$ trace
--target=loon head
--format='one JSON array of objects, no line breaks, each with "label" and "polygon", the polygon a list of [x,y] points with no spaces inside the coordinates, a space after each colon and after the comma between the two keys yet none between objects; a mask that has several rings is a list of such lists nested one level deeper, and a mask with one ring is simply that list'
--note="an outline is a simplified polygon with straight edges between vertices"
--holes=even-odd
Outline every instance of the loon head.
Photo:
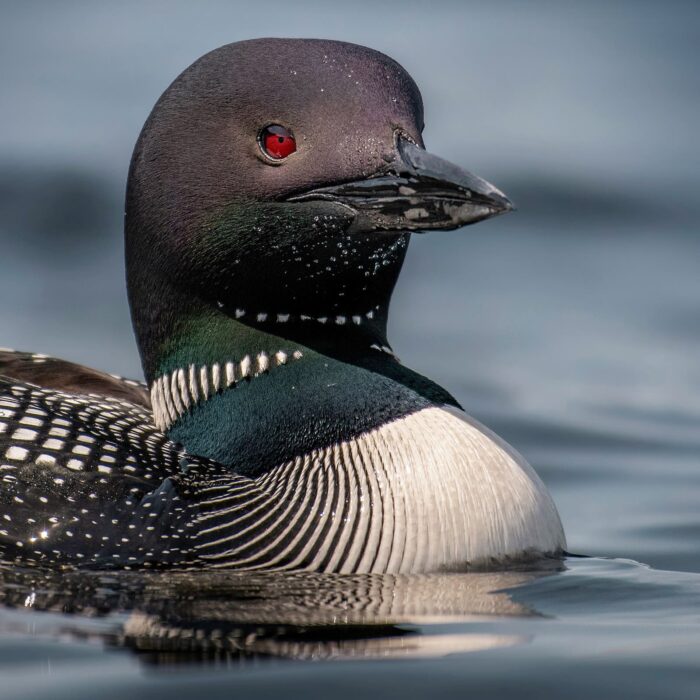
[{"label": "loon head", "polygon": [[[331,354],[349,354],[370,347],[385,347],[388,306],[412,231],[454,229],[511,209],[506,196],[487,182],[423,150],[423,105],[417,85],[399,64],[375,50],[336,41],[291,39],[261,39],[228,44],[203,56],[183,72],[159,98],[139,137],[131,163],[126,202],[126,253],[130,305],[148,382],[177,358],[180,364],[199,360],[186,352],[217,353],[213,346],[248,337],[253,330],[275,334]],[[191,350],[192,338],[198,338],[198,350]]]}]

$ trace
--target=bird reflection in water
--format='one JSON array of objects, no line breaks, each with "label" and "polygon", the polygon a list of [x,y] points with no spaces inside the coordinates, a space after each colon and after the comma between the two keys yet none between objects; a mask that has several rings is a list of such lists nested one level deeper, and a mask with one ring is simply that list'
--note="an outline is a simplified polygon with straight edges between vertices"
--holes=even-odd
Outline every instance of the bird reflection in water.
[{"label": "bird reflection in water", "polygon": [[[27,614],[32,616],[32,634],[103,642],[107,647],[131,649],[145,664],[220,663],[243,665],[263,659],[290,659],[305,660],[432,657],[527,643],[528,636],[465,631],[464,623],[481,622],[491,616],[530,617],[539,613],[515,600],[508,590],[564,569],[562,561],[544,559],[525,567],[494,572],[444,573],[417,575],[337,575],[306,573],[197,572],[60,572],[35,569],[0,568],[0,634],[27,631]],[[64,614],[41,617],[34,610]],[[453,633],[446,629],[446,625],[460,623]]]}]

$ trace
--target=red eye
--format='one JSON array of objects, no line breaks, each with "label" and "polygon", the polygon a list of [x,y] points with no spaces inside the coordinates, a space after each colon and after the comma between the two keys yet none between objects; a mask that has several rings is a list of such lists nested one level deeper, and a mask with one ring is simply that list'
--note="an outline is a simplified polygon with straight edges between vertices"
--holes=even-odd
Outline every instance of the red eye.
[{"label": "red eye", "polygon": [[290,130],[280,125],[269,125],[262,130],[259,137],[259,142],[264,153],[269,157],[276,160],[281,160],[287,157],[296,151],[296,142]]}]

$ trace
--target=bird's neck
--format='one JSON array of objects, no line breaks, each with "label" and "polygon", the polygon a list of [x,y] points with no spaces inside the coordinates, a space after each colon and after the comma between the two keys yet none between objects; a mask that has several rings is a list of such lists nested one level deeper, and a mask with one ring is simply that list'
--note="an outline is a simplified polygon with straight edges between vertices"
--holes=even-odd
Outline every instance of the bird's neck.
[{"label": "bird's neck", "polygon": [[[377,304],[351,315],[319,315],[313,316],[239,307],[225,308],[218,304],[214,307],[190,297],[179,309],[179,313],[162,314],[161,321],[167,324],[169,332],[148,346],[149,354],[144,363],[149,384],[159,378],[182,369],[212,367],[218,363],[223,368],[226,363],[244,363],[244,370],[249,364],[252,369],[249,373],[244,371],[240,378],[248,378],[263,373],[273,365],[275,356],[279,365],[286,365],[285,356],[292,358],[300,354],[326,356],[342,361],[362,363],[367,360],[372,364],[379,357],[386,361],[395,359],[386,337],[388,304]],[[265,357],[271,358],[268,368]]]},{"label": "bird's neck", "polygon": [[162,346],[150,382],[155,422],[190,453],[208,457],[247,473],[264,470],[300,454],[322,448],[433,403],[454,403],[453,399],[437,385],[398,364],[386,340],[386,309],[380,307],[361,320],[339,319],[247,318],[248,310],[237,319],[225,310],[201,307],[199,312],[179,321],[176,332]]}]

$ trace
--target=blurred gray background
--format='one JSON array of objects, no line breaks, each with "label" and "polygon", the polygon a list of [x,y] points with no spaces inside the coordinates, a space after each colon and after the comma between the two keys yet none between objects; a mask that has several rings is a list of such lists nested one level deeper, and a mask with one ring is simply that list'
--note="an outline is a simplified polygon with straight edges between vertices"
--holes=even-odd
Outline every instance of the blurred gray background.
[{"label": "blurred gray background", "polygon": [[489,179],[507,192],[519,207],[517,213],[461,231],[415,237],[395,298],[390,337],[403,362],[445,384],[472,413],[504,435],[532,461],[552,489],[562,513],[572,550],[637,558],[659,566],[700,570],[700,437],[700,237],[699,233],[700,3],[692,2],[409,2],[354,1],[348,4],[315,2],[2,2],[0,15],[0,345],[48,353],[126,375],[141,376],[125,296],[121,232],[125,178],[133,144],[155,100],[177,74],[201,54],[224,43],[263,35],[336,38],[368,45],[396,58],[414,76],[425,98],[427,148]]}]

